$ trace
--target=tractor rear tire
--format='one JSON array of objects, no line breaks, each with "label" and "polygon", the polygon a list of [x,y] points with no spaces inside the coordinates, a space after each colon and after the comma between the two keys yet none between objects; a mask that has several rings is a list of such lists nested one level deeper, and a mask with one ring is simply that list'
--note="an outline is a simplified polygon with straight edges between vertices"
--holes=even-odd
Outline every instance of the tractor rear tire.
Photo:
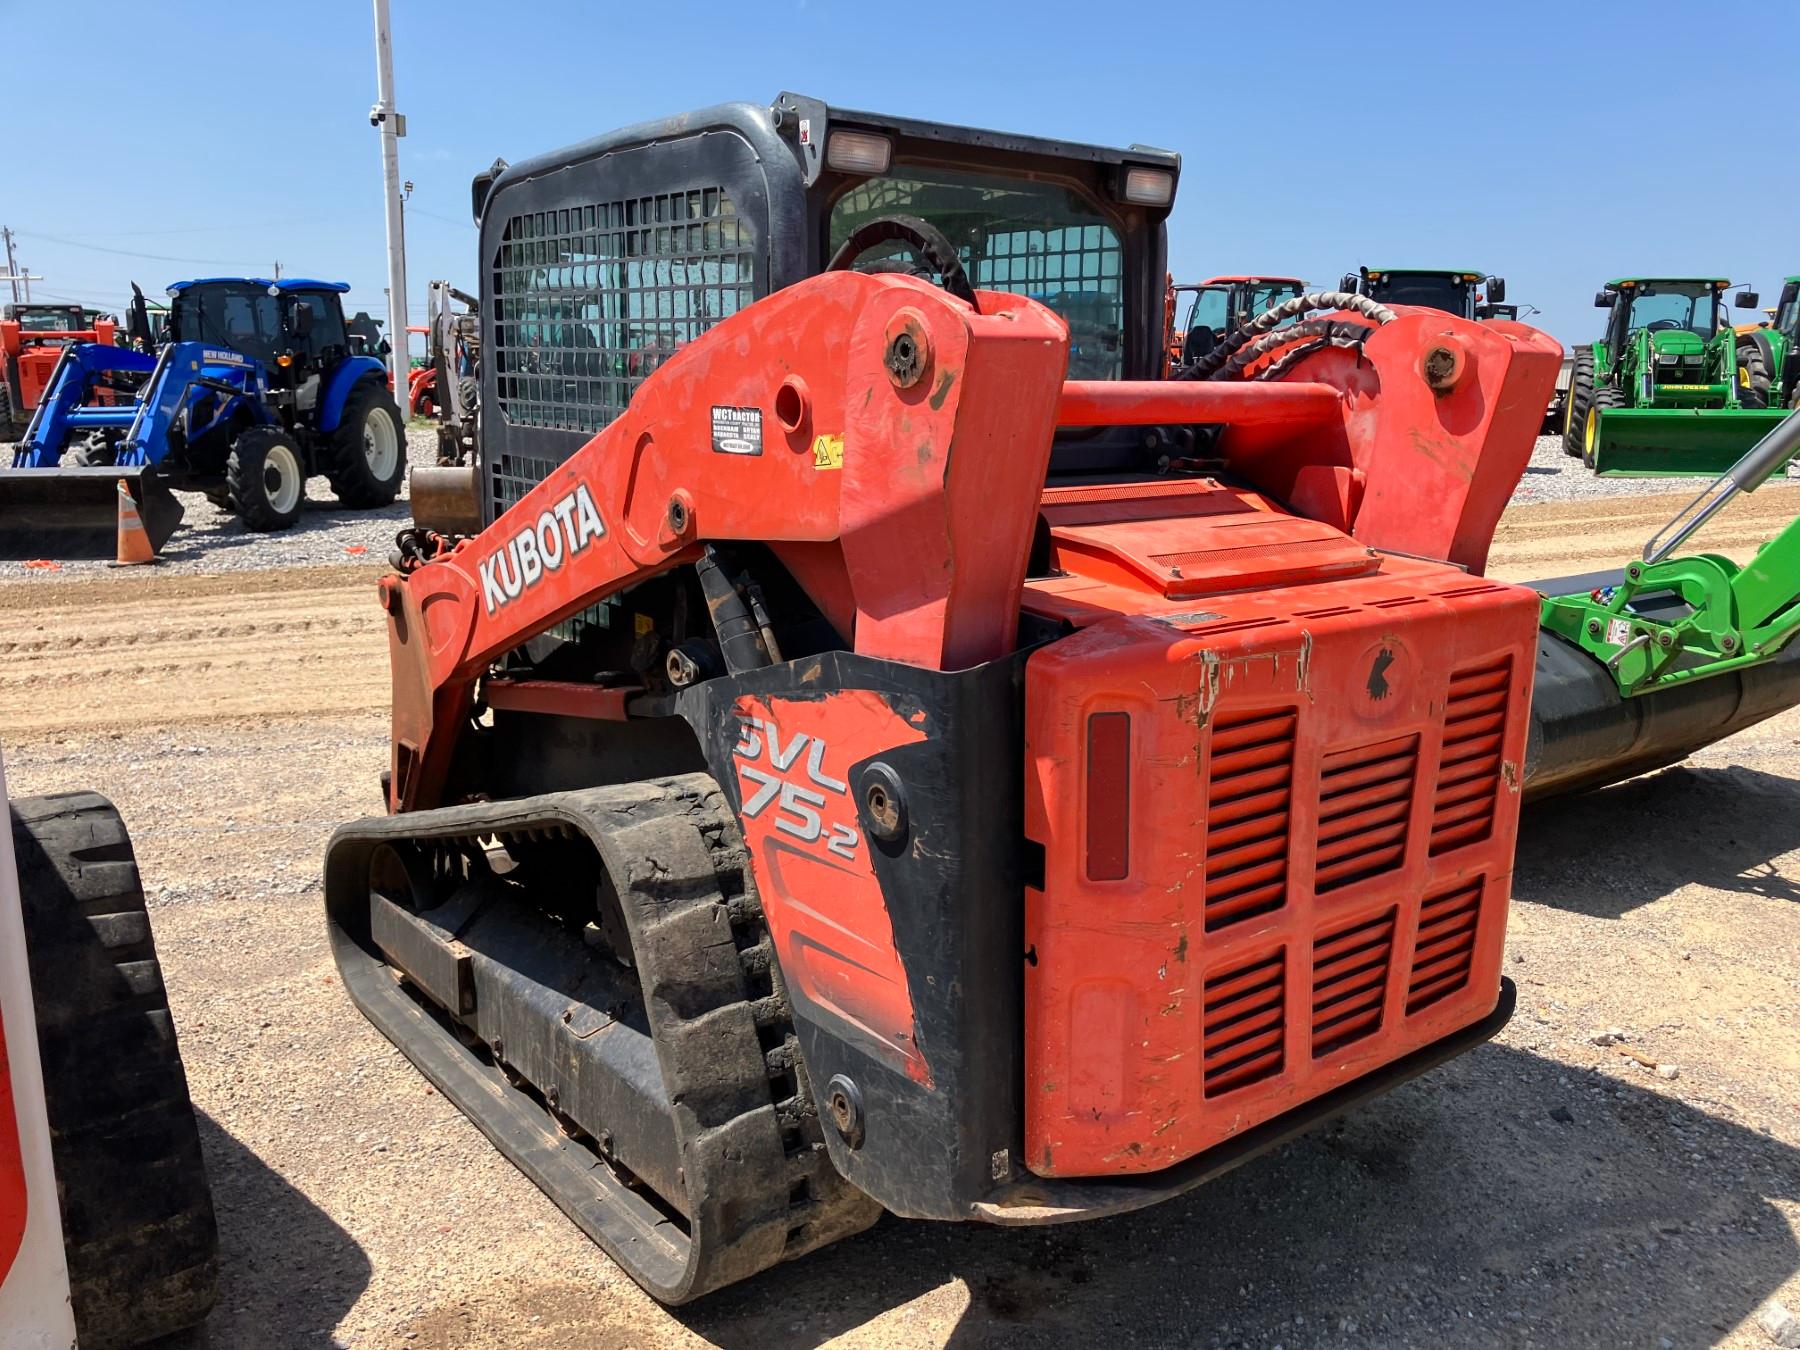
[{"label": "tractor rear tire", "polygon": [[278,426],[255,426],[239,434],[233,442],[226,469],[226,483],[232,505],[250,532],[268,532],[290,528],[299,518],[305,499],[305,471],[303,454],[291,434]]},{"label": "tractor rear tire", "polygon": [[1737,349],[1737,393],[1740,406],[1745,409],[1766,409],[1772,405],[1773,380],[1768,358],[1762,346],[1753,341],[1741,342]]},{"label": "tractor rear tire", "polygon": [[11,820],[74,1316],[82,1350],[134,1345],[199,1323],[217,1300],[217,1228],[196,1122],[129,836],[115,808],[98,794],[83,792],[12,800]]},{"label": "tractor rear tire", "polygon": [[1590,470],[1596,469],[1597,426],[1600,413],[1610,409],[1623,408],[1627,402],[1624,392],[1611,386],[1604,386],[1593,391],[1587,405],[1587,410],[1582,419],[1581,455],[1584,466]]},{"label": "tractor rear tire", "polygon": [[377,509],[391,504],[397,496],[407,469],[405,425],[396,402],[381,383],[371,378],[358,384],[350,393],[332,443],[328,476],[333,490],[343,504],[354,509]]},{"label": "tractor rear tire", "polygon": [[1595,365],[1592,346],[1582,346],[1575,349],[1570,383],[1565,399],[1565,417],[1562,435],[1564,453],[1572,457],[1582,457],[1587,407],[1594,394],[1594,373]]}]

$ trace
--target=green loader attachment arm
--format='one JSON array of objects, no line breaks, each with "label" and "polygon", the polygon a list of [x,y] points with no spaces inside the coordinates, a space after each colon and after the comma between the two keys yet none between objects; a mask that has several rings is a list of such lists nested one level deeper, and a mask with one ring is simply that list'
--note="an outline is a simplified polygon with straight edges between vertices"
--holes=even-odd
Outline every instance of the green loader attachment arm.
[{"label": "green loader attachment arm", "polygon": [[1643,559],[1627,565],[1622,582],[1581,594],[1547,597],[1542,604],[1541,625],[1590,654],[1612,673],[1622,695],[1629,697],[1770,660],[1800,631],[1800,518],[1762,545],[1747,566],[1711,553],[1671,559],[1670,554],[1740,492],[1752,492],[1800,451],[1800,412],[1786,417],[1720,478],[1706,488],[1645,546]]}]

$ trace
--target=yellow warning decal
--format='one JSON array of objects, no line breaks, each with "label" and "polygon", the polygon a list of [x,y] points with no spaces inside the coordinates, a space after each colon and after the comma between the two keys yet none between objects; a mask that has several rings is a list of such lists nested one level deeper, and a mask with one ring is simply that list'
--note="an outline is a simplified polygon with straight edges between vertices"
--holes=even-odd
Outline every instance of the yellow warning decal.
[{"label": "yellow warning decal", "polygon": [[655,623],[653,617],[639,613],[633,615],[635,635],[641,637],[655,631]]},{"label": "yellow warning decal", "polygon": [[815,438],[813,445],[814,465],[815,470],[839,470],[843,467],[844,453],[844,437],[840,434],[822,434]]}]

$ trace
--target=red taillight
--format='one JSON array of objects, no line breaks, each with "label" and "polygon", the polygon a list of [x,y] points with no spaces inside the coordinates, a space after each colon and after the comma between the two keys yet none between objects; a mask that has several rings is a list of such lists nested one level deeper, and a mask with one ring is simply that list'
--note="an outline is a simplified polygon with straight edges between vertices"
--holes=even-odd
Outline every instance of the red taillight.
[{"label": "red taillight", "polygon": [[1129,859],[1130,714],[1123,712],[1092,713],[1088,720],[1086,792],[1086,873],[1088,880],[1120,880],[1128,874]]}]

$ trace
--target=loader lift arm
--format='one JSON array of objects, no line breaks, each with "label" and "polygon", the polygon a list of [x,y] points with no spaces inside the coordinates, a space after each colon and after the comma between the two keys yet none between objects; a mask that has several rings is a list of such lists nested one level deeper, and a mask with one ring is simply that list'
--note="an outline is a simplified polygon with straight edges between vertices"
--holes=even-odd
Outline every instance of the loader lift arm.
[{"label": "loader lift arm", "polygon": [[[1371,547],[1437,557],[1477,569],[1517,468],[1481,457],[1491,419],[1519,415],[1509,396],[1517,355],[1548,384],[1550,344],[1476,333],[1443,339],[1430,314],[1415,313],[1377,330],[1360,361],[1327,379],[1066,382],[1068,329],[1049,309],[1022,296],[980,290],[976,308],[913,276],[830,272],[797,284],[727,321],[665,363],[620,416],[481,534],[382,585],[394,674],[394,743],[389,808],[403,811],[442,804],[454,749],[474,705],[475,686],[497,659],[611,594],[701,557],[704,543],[765,542],[853,653],[930,670],[964,670],[1016,649],[1021,594],[1057,427],[1226,425],[1229,449],[1279,491],[1305,492],[1312,471],[1355,486],[1359,499],[1335,524]],[[1460,341],[1483,343],[1482,357],[1458,357],[1460,388],[1436,391],[1417,375],[1421,351]],[[1473,410],[1483,429],[1416,439],[1405,456],[1384,448],[1404,425],[1435,427],[1451,406]],[[1360,393],[1375,378],[1388,391],[1374,420]]]},{"label": "loader lift arm", "polygon": [[1779,653],[1800,631],[1800,518],[1762,545],[1747,566],[1715,554],[1669,557],[1680,544],[1739,493],[1753,491],[1800,449],[1800,413],[1795,413],[1772,430],[1734,466],[1694,499],[1644,550],[1644,557],[1629,564],[1618,584],[1593,587],[1588,593],[1546,597],[1542,609],[1542,626],[1603,662],[1627,697],[1761,663]]}]

